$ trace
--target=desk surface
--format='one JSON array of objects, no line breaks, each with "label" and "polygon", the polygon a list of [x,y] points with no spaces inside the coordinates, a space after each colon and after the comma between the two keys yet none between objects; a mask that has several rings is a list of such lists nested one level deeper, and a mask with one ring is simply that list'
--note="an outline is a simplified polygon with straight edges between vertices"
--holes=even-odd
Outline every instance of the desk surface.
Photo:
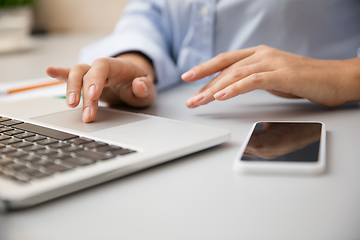
[{"label": "desk surface", "polygon": [[63,34],[41,35],[33,37],[31,42],[33,46],[30,50],[4,54],[0,54],[0,82],[13,81],[46,77],[45,69],[50,66],[61,67],[70,67],[77,63],[79,52],[81,48],[85,45],[95,41],[106,35],[105,33],[61,33]]},{"label": "desk surface", "polygon": [[[57,239],[164,239],[169,240],[184,239],[229,240],[234,239],[285,240],[333,240],[353,240],[360,239],[360,187],[360,112],[358,103],[348,104],[338,108],[330,109],[319,106],[304,100],[292,100],[279,98],[262,91],[256,91],[225,102],[215,102],[197,109],[186,109],[184,101],[201,86],[197,84],[182,84],[159,94],[156,102],[150,108],[129,110],[196,123],[227,128],[232,132],[231,140],[220,146],[210,149],[122,178],[24,210],[0,215],[0,240]],[[236,175],[232,169],[234,158],[254,122],[260,120],[312,120],[325,122],[327,129],[327,169],[324,175],[315,177],[266,175]]]}]

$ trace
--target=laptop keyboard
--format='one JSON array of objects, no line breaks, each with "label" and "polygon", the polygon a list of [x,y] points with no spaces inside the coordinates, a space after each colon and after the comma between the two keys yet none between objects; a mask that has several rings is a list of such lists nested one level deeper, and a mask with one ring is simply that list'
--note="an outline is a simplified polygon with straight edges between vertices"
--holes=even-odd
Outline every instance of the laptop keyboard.
[{"label": "laptop keyboard", "polygon": [[60,131],[0,116],[0,178],[5,178],[24,183],[30,182],[35,179],[50,177],[55,174],[72,170],[81,167],[93,164],[100,161],[104,161],[119,156],[135,153],[136,151],[130,149],[112,145]]}]

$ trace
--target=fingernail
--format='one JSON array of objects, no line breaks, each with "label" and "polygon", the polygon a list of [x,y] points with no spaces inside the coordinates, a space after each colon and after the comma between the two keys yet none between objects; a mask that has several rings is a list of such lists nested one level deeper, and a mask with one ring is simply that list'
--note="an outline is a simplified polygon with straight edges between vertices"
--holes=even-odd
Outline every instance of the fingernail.
[{"label": "fingernail", "polygon": [[95,95],[96,87],[94,84],[90,86],[88,91],[89,97],[91,100]]},{"label": "fingernail", "polygon": [[200,102],[201,101],[205,98],[205,94],[203,93],[202,93],[195,95],[193,98],[193,102],[196,103]]},{"label": "fingernail", "polygon": [[74,92],[70,92],[67,97],[67,104],[70,105],[74,104],[76,100],[76,94]]},{"label": "fingernail", "polygon": [[140,83],[143,87],[146,94],[148,90],[146,83],[145,85],[145,82],[141,81],[140,81]]},{"label": "fingernail", "polygon": [[181,78],[184,80],[189,80],[195,76],[195,72],[192,70],[188,70],[190,71],[183,73],[185,74],[182,74]]},{"label": "fingernail", "polygon": [[91,111],[90,107],[86,107],[83,111],[83,121],[85,121],[90,118]]},{"label": "fingernail", "polygon": [[214,95],[215,100],[216,99],[220,99],[224,97],[225,97],[226,93],[226,92],[227,91],[224,90],[220,91],[215,94]]},{"label": "fingernail", "polygon": [[188,106],[192,106],[193,105],[193,101],[192,98],[189,98],[186,102],[187,107]]}]

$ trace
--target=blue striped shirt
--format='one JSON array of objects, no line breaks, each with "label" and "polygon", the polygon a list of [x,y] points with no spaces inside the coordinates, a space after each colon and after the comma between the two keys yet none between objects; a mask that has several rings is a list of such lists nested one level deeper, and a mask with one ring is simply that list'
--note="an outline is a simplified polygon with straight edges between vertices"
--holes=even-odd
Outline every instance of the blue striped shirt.
[{"label": "blue striped shirt", "polygon": [[111,57],[127,51],[139,51],[145,54],[153,61],[157,78],[157,86],[159,90],[172,85],[180,81],[180,75],[191,68],[210,59],[220,53],[263,44],[286,51],[305,56],[321,59],[345,59],[360,56],[360,1],[356,0],[130,0],[112,34],[91,45],[84,47],[80,55],[80,62],[90,64],[95,59],[101,57]]}]

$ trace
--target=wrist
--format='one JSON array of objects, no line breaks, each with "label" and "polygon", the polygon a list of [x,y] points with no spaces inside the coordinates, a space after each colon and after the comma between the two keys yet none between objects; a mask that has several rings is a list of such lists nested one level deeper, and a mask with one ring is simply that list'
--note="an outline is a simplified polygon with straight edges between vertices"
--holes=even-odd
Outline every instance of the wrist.
[{"label": "wrist", "polygon": [[343,81],[343,86],[346,86],[344,90],[345,90],[344,95],[347,96],[347,102],[353,102],[360,101],[360,58],[352,58],[354,59],[350,59],[341,61],[343,63],[341,73],[342,75],[340,79]]}]

